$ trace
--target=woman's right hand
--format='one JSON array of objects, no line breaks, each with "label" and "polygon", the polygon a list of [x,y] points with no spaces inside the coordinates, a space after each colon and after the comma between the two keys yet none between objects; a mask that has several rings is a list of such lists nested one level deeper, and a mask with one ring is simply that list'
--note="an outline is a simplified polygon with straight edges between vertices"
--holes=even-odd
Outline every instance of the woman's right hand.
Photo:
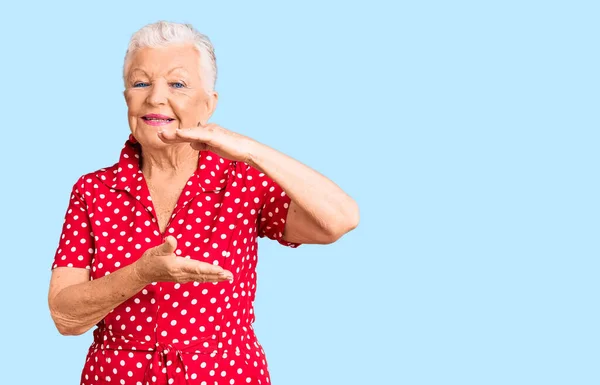
[{"label": "woman's right hand", "polygon": [[174,254],[177,247],[177,240],[172,236],[168,236],[163,244],[146,250],[140,259],[134,262],[133,270],[137,277],[143,282],[147,284],[154,282],[174,282],[183,283],[195,281],[196,282],[219,282],[233,279],[233,274],[219,266],[208,263],[186,258],[178,257]]}]

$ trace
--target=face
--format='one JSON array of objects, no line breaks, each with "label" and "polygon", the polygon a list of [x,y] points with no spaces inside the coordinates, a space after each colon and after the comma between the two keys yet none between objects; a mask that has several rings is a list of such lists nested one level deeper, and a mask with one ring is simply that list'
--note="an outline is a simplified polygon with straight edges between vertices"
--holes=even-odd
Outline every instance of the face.
[{"label": "face", "polygon": [[205,125],[215,109],[217,100],[217,92],[207,94],[203,87],[199,52],[191,45],[174,45],[169,47],[151,48],[142,48],[134,53],[128,65],[126,80],[126,88],[124,93],[128,109],[128,119],[131,132],[138,142],[145,148],[163,148],[167,145],[158,138],[157,131],[163,127],[172,127],[189,128],[197,126],[199,122]]}]

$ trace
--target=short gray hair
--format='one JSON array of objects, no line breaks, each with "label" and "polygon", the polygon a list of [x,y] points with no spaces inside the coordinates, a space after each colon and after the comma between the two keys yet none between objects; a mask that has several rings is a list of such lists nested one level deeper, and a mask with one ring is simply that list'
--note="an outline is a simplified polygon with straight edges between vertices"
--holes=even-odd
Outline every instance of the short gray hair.
[{"label": "short gray hair", "polygon": [[209,38],[205,35],[199,32],[190,24],[183,24],[164,21],[160,21],[155,23],[146,25],[139,30],[131,37],[124,61],[123,72],[123,78],[126,86],[127,67],[133,53],[140,48],[149,47],[163,47],[176,44],[193,44],[199,52],[200,56],[200,71],[202,78],[205,91],[210,92],[214,91],[217,75],[216,58],[214,52],[214,48]]}]

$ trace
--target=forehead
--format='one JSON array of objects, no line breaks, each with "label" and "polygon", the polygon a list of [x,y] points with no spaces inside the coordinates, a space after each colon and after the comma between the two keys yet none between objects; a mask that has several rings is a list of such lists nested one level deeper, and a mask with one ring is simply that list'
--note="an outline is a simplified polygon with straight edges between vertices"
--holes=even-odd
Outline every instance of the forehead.
[{"label": "forehead", "polygon": [[190,74],[199,76],[200,68],[200,58],[198,50],[192,45],[172,45],[165,47],[158,47],[154,48],[148,47],[141,48],[135,51],[130,60],[128,71],[129,74],[143,71],[149,75],[156,76],[165,75],[173,70],[184,70]]}]

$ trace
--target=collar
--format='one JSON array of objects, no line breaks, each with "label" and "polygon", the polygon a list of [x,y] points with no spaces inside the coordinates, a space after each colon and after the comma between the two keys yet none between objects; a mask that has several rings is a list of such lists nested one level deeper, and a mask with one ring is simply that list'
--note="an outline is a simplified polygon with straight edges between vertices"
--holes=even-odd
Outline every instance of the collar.
[{"label": "collar", "polygon": [[[121,152],[119,162],[113,167],[109,169],[102,169],[97,175],[107,186],[116,190],[123,190],[139,196],[143,193],[147,194],[147,185],[139,164],[142,154],[141,144],[130,134]],[[185,187],[182,193],[203,192],[217,192],[225,189],[229,181],[233,181],[234,177],[230,177],[235,171],[236,162],[225,159],[220,156],[209,151],[199,151],[198,166],[196,170]],[[188,190],[191,187],[195,187],[193,192]],[[113,175],[109,174],[111,169]]]}]

